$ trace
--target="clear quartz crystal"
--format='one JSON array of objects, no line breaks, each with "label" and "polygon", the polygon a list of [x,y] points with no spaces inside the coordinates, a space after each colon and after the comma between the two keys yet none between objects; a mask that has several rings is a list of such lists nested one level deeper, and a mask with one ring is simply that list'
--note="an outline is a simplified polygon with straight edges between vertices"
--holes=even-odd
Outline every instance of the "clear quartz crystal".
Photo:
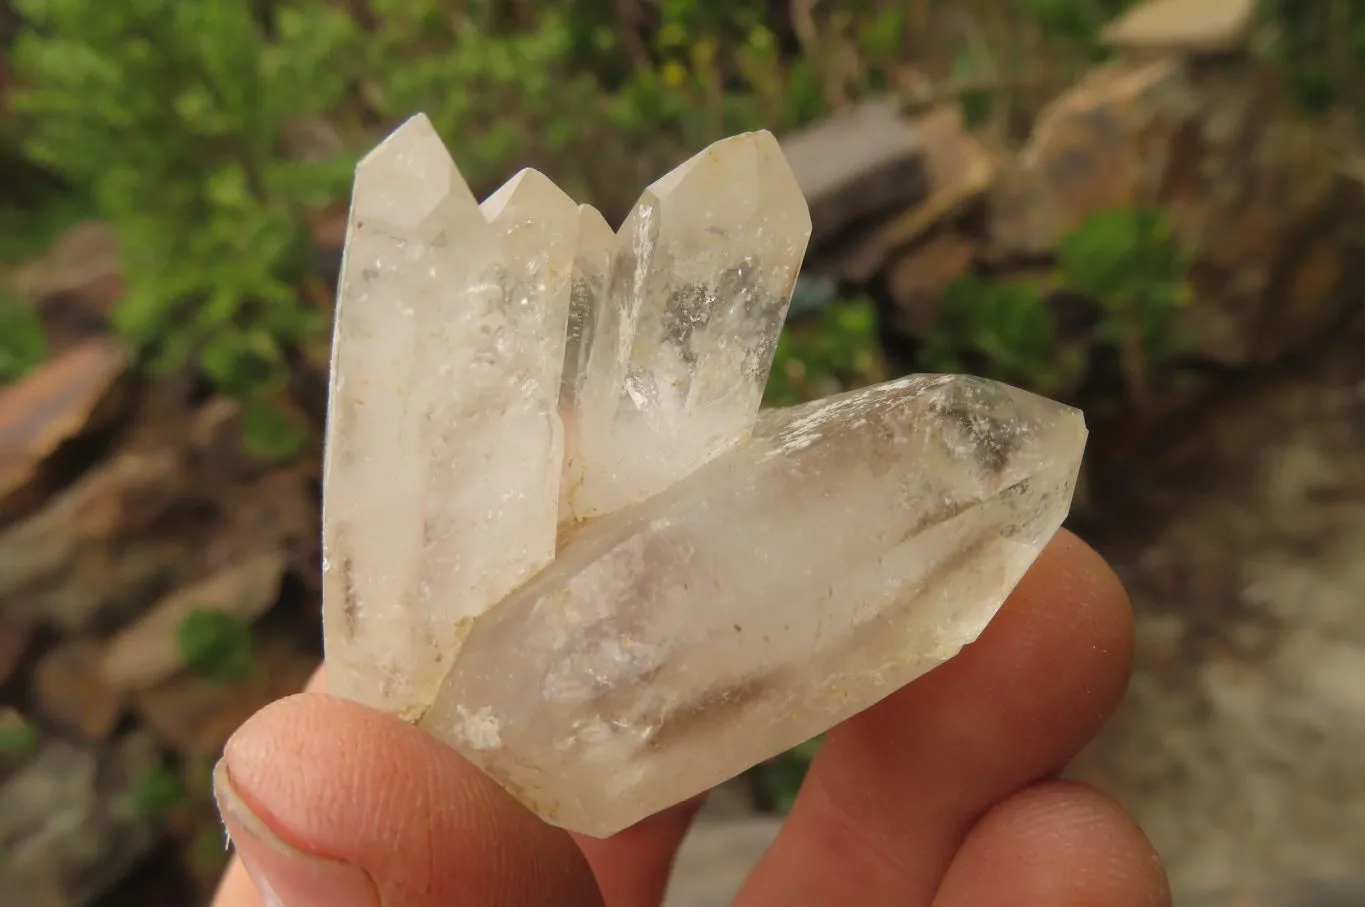
[{"label": "clear quartz crystal", "polygon": [[1066,515],[1086,433],[1079,411],[993,382],[963,377],[918,376],[764,416],[754,437],[645,503],[613,514],[582,530],[554,562],[476,624],[421,726],[461,751],[548,821],[594,835],[609,835],[825,730],[951,657],[979,634]]},{"label": "clear quartz crystal", "polygon": [[561,518],[572,518],[569,500],[582,474],[582,463],[578,447],[577,412],[580,406],[592,348],[599,333],[599,322],[608,315],[607,291],[616,236],[601,213],[589,205],[581,205],[578,229],[577,253],[574,264],[573,284],[560,396],[560,412],[566,431],[565,480],[561,490]]},{"label": "clear quartz crystal", "polygon": [[557,404],[577,228],[577,206],[542,175],[524,171],[480,209],[430,122],[420,115],[408,121],[360,163],[356,176],[337,310],[324,475],[324,628],[331,691],[399,715],[416,716],[428,705],[470,620],[490,607],[554,557],[562,440]]},{"label": "clear quartz crystal", "polygon": [[540,174],[524,170],[479,207],[426,118],[418,116],[397,131],[359,165],[338,305],[324,480],[324,627],[331,690],[417,723],[467,756],[547,821],[596,836],[613,833],[823,731],[948,659],[978,635],[1066,516],[1087,432],[1077,410],[993,382],[958,376],[916,376],[762,416],[756,413],[811,224],[805,203],[772,135],[754,132],[717,143],[651,186],[615,235],[595,209],[577,205]]},{"label": "clear quartz crystal", "polygon": [[578,448],[583,465],[567,498],[572,517],[596,517],[651,496],[737,443],[752,427],[811,229],[808,207],[774,136],[757,131],[718,141],[648,187],[618,232],[608,298],[577,408]]}]

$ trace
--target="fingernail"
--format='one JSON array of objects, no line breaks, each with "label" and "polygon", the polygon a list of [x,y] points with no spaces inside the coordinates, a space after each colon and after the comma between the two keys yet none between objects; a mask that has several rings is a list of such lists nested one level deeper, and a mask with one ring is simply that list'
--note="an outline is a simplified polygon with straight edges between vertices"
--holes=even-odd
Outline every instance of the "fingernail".
[{"label": "fingernail", "polygon": [[261,897],[264,907],[380,907],[380,901],[373,881],[364,871],[354,865],[309,854],[285,842],[248,806],[234,786],[225,763],[221,760],[214,769],[214,788],[218,806],[236,852]]}]

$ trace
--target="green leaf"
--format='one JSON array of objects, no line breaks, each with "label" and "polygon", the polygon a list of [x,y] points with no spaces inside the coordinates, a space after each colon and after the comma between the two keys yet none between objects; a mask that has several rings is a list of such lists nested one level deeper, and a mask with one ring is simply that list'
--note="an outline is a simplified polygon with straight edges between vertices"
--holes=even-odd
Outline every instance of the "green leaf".
[{"label": "green leaf", "polygon": [[250,454],[268,462],[285,462],[297,458],[305,449],[308,439],[308,433],[291,414],[268,401],[252,400],[245,404],[242,411],[242,439],[244,447]]},{"label": "green leaf", "polygon": [[129,805],[137,815],[149,818],[159,818],[185,800],[186,794],[182,781],[176,773],[167,767],[158,767],[148,772],[138,780],[128,794]]},{"label": "green leaf", "polygon": [[37,313],[25,299],[0,287],[0,385],[15,381],[39,365],[47,358],[48,349],[43,325]]},{"label": "green leaf", "polygon": [[24,757],[36,750],[40,737],[38,729],[31,723],[12,713],[9,717],[0,716],[0,756],[13,757]]},{"label": "green leaf", "polygon": [[239,617],[215,608],[196,608],[188,614],[177,630],[176,641],[179,651],[187,666],[195,675],[223,684],[234,684],[242,682],[250,676],[254,663],[253,645],[249,626]]}]

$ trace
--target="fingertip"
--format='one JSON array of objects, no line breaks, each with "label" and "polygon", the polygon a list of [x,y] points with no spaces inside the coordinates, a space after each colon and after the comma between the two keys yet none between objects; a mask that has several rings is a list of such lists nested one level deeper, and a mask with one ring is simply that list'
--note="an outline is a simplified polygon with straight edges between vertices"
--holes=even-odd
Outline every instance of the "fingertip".
[{"label": "fingertip", "polygon": [[1045,639],[1050,634],[1061,632],[1087,640],[1093,648],[1102,649],[1110,663],[1121,663],[1125,669],[1132,656],[1133,636],[1133,618],[1128,595],[1117,575],[1107,561],[1087,543],[1067,530],[1060,530],[1043,550],[1004,605],[996,622],[986,628],[983,638],[1018,631],[1017,624],[1026,624],[1030,639]]},{"label": "fingertip", "polygon": [[934,902],[937,907],[981,907],[1001,903],[1003,898],[1023,907],[1085,907],[1099,903],[1119,907],[1170,907],[1171,893],[1161,862],[1146,836],[1118,804],[1089,787],[1067,782],[1042,782],[1025,789],[993,808],[974,825],[950,866]]},{"label": "fingertip", "polygon": [[[303,693],[276,702],[257,713],[236,732],[225,748],[223,765],[237,797],[283,844],[305,854],[359,867],[374,879],[385,903],[420,905],[465,902],[507,904],[599,904],[588,865],[566,834],[539,821],[458,754],[415,727],[352,702],[323,694]],[[570,899],[556,901],[564,890]]]}]

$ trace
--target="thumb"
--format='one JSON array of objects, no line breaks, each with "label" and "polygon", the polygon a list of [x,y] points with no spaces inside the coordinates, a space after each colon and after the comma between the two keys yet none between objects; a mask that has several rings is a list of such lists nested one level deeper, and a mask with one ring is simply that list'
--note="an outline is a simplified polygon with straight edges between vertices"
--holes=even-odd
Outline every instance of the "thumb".
[{"label": "thumb", "polygon": [[242,866],[260,895],[254,901],[234,876],[227,878],[214,907],[434,907],[462,903],[507,907],[600,907],[601,901],[587,862],[566,833],[544,824],[453,751],[400,720],[325,694],[305,693],[271,704],[245,723],[228,742],[214,778],[219,807]]}]

